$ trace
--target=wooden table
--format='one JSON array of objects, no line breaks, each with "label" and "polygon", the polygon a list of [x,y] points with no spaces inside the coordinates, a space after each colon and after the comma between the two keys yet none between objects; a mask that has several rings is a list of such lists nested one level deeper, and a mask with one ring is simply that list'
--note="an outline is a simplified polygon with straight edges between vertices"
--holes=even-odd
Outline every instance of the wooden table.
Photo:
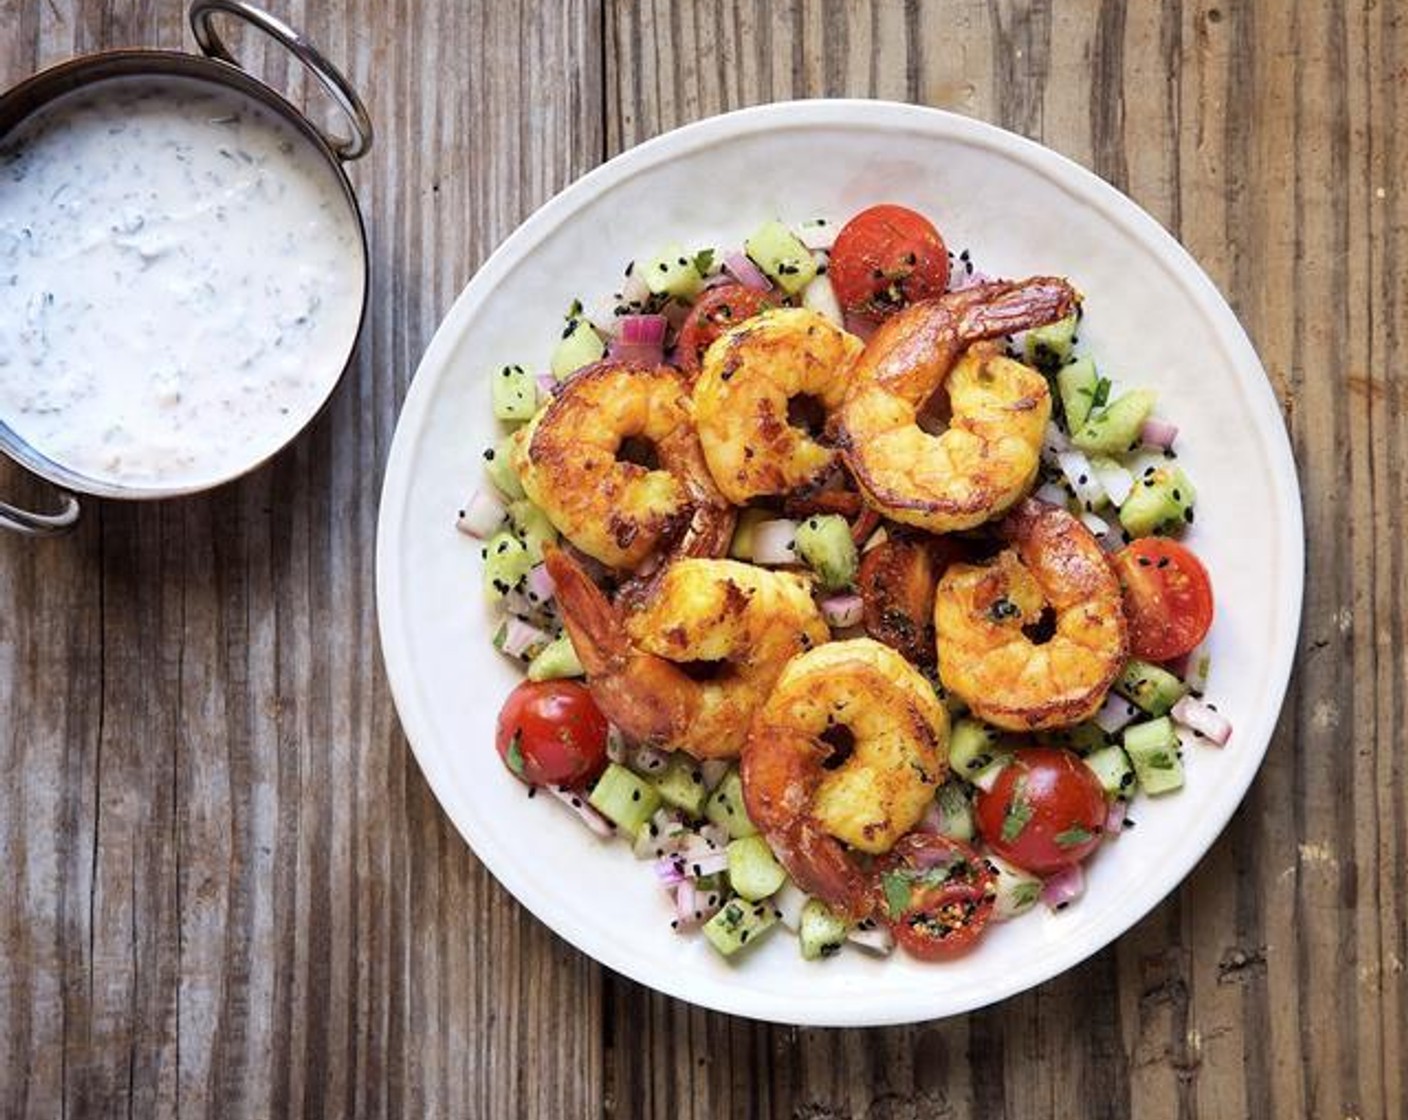
[{"label": "wooden table", "polygon": [[[375,291],[359,357],[327,414],[274,465],[207,498],[159,505],[93,505],[73,538],[39,543],[0,537],[0,1115],[62,1116],[835,1117],[1390,1117],[1408,1108],[1408,820],[1404,745],[1408,556],[1403,543],[1408,257],[1408,13],[1396,0],[1283,4],[1277,0],[978,2],[506,0],[292,0],[277,7],[345,65],[375,112],[377,148],[354,172],[371,233]],[[815,95],[879,96],[949,107],[1034,137],[1086,164],[1130,194],[1182,239],[1227,294],[1258,344],[1289,421],[1305,494],[1310,562],[1298,674],[1264,768],[1241,812],[1184,887],[1108,951],[1042,988],[966,1018],[900,1029],[841,1032],[776,1028],[694,1010],[611,976],[549,934],[488,877],[437,807],[400,733],[377,654],[371,550],[381,470],[405,388],[437,321],[486,254],[547,196],[614,153],[677,124],[749,103]],[[190,46],[180,0],[10,0],[0,4],[0,85],[73,54],[113,45]],[[302,74],[246,39],[249,63],[302,97]],[[34,499],[42,493],[6,468],[0,490]]]}]

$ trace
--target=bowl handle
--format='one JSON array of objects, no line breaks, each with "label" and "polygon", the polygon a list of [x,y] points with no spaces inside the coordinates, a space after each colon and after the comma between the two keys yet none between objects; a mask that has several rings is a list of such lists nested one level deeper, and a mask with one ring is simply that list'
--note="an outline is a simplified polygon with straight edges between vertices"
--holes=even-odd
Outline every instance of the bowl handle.
[{"label": "bowl handle", "polygon": [[344,75],[301,33],[283,21],[244,0],[193,0],[189,10],[189,20],[198,44],[206,56],[239,67],[214,28],[213,17],[218,11],[242,19],[261,30],[277,41],[306,66],[351,121],[354,132],[349,139],[320,133],[332,152],[345,162],[360,158],[371,148],[374,132],[369,115],[358,94]]},{"label": "bowl handle", "polygon": [[80,513],[79,503],[73,495],[61,491],[63,507],[58,513],[46,514],[31,512],[0,501],[0,528],[35,537],[54,536],[69,532],[77,523]]}]

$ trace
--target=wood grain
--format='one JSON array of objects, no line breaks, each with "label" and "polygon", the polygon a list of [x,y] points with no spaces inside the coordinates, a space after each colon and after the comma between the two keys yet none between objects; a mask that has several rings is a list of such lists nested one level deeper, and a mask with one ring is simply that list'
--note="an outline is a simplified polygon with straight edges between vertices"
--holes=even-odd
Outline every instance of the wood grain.
[{"label": "wood grain", "polygon": [[[379,133],[372,157],[352,169],[370,229],[374,292],[358,358],[326,414],[274,465],[210,497],[156,506],[93,505],[74,538],[42,543],[0,540],[0,924],[0,1116],[871,1117],[1393,1117],[1408,1101],[1408,777],[1403,760],[1408,622],[1403,344],[1408,341],[1408,14],[1391,0],[1281,4],[1272,0],[851,2],[847,0],[508,0],[292,0],[278,9],[342,62],[369,99]],[[1181,890],[1109,950],[1042,988],[963,1019],[891,1030],[827,1031],[770,1027],[692,1009],[605,973],[546,932],[489,879],[436,806],[399,732],[376,650],[371,549],[379,481],[399,402],[436,323],[479,262],[539,202],[608,155],[690,119],[768,99],[879,96],[953,108],[1043,140],[1127,190],[1196,254],[1248,326],[1285,408],[1302,477],[1309,544],[1299,671],[1263,772],[1231,827]],[[75,53],[121,44],[189,46],[176,0],[0,0],[0,85]],[[311,96],[301,71],[251,37],[235,37],[242,58],[298,98]],[[0,492],[39,501],[43,489],[0,467]]]}]

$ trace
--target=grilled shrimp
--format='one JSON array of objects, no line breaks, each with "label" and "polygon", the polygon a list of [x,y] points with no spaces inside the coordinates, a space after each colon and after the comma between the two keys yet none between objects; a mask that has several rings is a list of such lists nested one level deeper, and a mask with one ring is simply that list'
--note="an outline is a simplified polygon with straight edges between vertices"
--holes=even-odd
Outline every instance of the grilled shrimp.
[{"label": "grilled shrimp", "polygon": [[1088,718],[1098,710],[1127,657],[1127,638],[1120,586],[1094,536],[1066,510],[1029,498],[1004,518],[999,533],[1011,546],[986,565],[953,564],[945,572],[936,590],[935,619],[940,678],[945,688],[966,702],[977,716],[998,727],[1018,731],[1067,727]]},{"label": "grilled shrimp", "polygon": [[836,467],[838,453],[792,422],[788,411],[799,399],[810,399],[827,418],[839,406],[846,390],[845,372],[863,348],[859,340],[810,309],[785,308],[762,312],[730,330],[710,346],[694,389],[694,405],[703,453],[719,490],[732,502],[740,505],[763,495],[784,495],[814,485]]},{"label": "grilled shrimp", "polygon": [[683,559],[673,562],[649,584],[649,593],[638,606],[613,605],[576,562],[560,549],[549,549],[546,559],[567,629],[584,668],[594,698],[604,714],[634,741],[686,751],[697,758],[725,758],[739,755],[752,718],[792,655],[826,641],[830,633],[812,598],[810,582],[803,576],[765,570],[730,560]]},{"label": "grilled shrimp", "polygon": [[[969,347],[974,343],[1055,321],[1072,312],[1078,301],[1077,293],[1061,278],[1036,278],[989,283],[915,304],[884,322],[851,370],[851,384],[838,415],[837,433],[848,467],[871,504],[891,519],[939,533],[970,528],[1004,512],[1028,491],[1037,472],[1041,439],[1050,413],[1050,392],[1042,375],[1017,361],[1001,355],[996,346]],[[946,387],[952,417],[943,433],[931,436],[917,423],[921,408],[939,390]]]},{"label": "grilled shrimp", "polygon": [[797,884],[853,920],[865,916],[874,906],[873,877],[846,848],[872,854],[887,852],[921,817],[946,773],[949,724],[946,710],[925,678],[892,649],[868,638],[832,642],[798,656],[786,666],[767,700],[754,717],[743,754],[741,771],[746,809]]},{"label": "grilled shrimp", "polygon": [[[664,549],[678,555],[720,556],[728,550],[735,515],[714,484],[699,446],[686,378],[675,369],[602,362],[574,376],[515,439],[515,463],[525,491],[563,536],[584,553],[615,569],[633,570]],[[658,467],[622,459],[622,445],[634,440],[650,446]]]}]

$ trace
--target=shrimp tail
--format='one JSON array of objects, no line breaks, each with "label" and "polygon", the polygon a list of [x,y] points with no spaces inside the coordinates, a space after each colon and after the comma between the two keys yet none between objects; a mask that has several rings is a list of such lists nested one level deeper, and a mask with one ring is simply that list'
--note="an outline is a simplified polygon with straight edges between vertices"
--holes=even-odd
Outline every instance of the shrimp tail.
[{"label": "shrimp tail", "polygon": [[944,297],[944,301],[955,318],[957,339],[967,344],[1038,327],[1061,319],[1072,313],[1080,303],[1079,293],[1064,279],[1055,277],[1034,277],[1017,282],[1001,281],[977,286]]},{"label": "shrimp tail", "polygon": [[691,681],[678,668],[666,660],[636,651],[630,642],[620,610],[612,604],[579,563],[560,548],[548,548],[544,560],[553,581],[564,624],[583,667],[593,698],[604,715],[633,741],[656,744],[670,743],[684,731],[693,715]]}]

